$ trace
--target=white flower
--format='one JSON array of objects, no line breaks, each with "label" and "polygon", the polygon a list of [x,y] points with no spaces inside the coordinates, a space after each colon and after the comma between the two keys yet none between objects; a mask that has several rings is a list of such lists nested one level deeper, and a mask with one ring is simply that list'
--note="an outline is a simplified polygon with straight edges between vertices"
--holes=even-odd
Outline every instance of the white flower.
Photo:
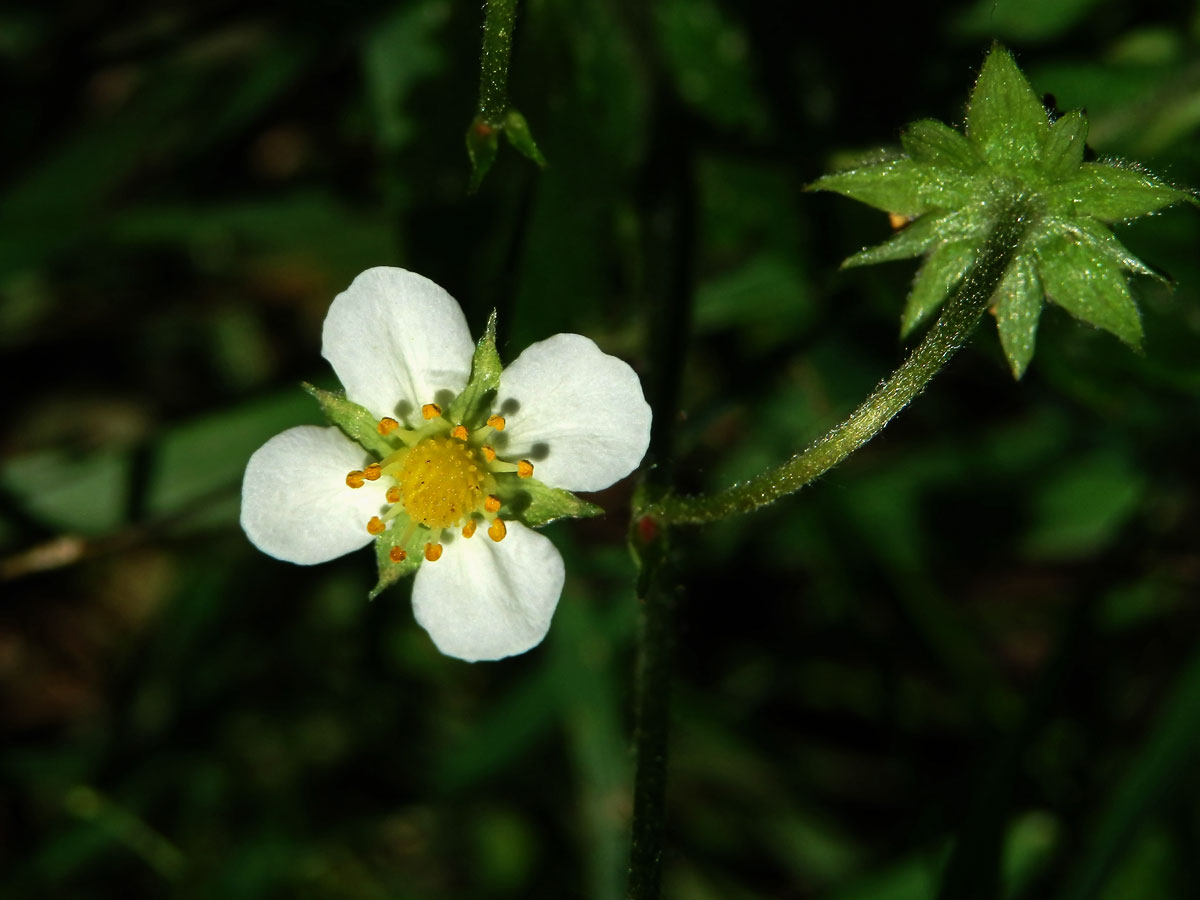
[{"label": "white flower", "polygon": [[371,413],[386,451],[377,457],[334,427],[299,426],[275,436],[251,456],[243,480],[241,524],[250,540],[265,553],[297,564],[325,562],[381,538],[391,562],[406,569],[420,562],[413,588],[414,615],[443,653],[468,660],[497,659],[529,650],[543,639],[564,584],[564,562],[550,540],[520,523],[502,499],[536,472],[536,482],[570,491],[594,491],[606,487],[636,469],[648,446],[651,415],[634,370],[580,335],[559,334],[528,347],[502,374],[491,404],[469,422],[451,420],[452,402],[468,384],[475,348],[459,305],[447,292],[426,278],[401,269],[379,267],[364,272],[334,300],[324,323],[322,352],[345,387],[347,398]]}]

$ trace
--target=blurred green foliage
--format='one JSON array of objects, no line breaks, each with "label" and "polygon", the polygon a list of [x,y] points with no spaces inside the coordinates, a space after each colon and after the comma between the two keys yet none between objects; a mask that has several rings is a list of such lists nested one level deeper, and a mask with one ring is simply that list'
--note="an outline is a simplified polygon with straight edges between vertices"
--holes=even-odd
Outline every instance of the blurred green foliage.
[{"label": "blurred green foliage", "polygon": [[[366,602],[374,568],[367,552],[310,570],[271,561],[250,547],[236,527],[239,475],[250,452],[274,432],[320,416],[299,381],[334,386],[319,357],[320,322],[330,299],[367,265],[400,264],[434,278],[462,301],[477,334],[497,306],[503,358],[558,330],[585,332],[653,378],[659,354],[645,336],[656,223],[646,202],[662,172],[654,131],[668,108],[696,165],[694,329],[678,416],[682,485],[714,489],[779,460],[836,424],[902,356],[894,323],[914,274],[908,262],[842,274],[838,261],[889,234],[883,215],[802,188],[846,156],[895,139],[902,124],[928,116],[955,123],[991,38],[1005,39],[1034,86],[1062,108],[1087,107],[1096,154],[1137,159],[1176,183],[1200,186],[1200,10],[1183,2],[1153,9],[1127,0],[820,7],[805,28],[784,27],[778,3],[526,0],[521,9],[509,88],[551,164],[543,171],[506,152],[473,198],[461,137],[476,105],[480,19],[478,5],[416,0],[352,5],[185,3],[19,5],[0,11],[5,140],[0,151],[0,342],[8,375],[0,460],[0,887],[3,897],[617,898],[622,895],[630,805],[629,696],[636,611],[624,538],[630,484],[596,498],[608,515],[548,529],[568,560],[568,582],[547,642],[522,658],[472,666],[439,656],[412,619],[404,586]],[[670,900],[1193,897],[1200,810],[1195,754],[1200,739],[1200,498],[1194,449],[1200,437],[1200,220],[1176,209],[1118,234],[1175,287],[1139,279],[1146,355],[1048,308],[1036,360],[1015,386],[990,328],[877,441],[795,499],[683,537],[666,895]]]}]

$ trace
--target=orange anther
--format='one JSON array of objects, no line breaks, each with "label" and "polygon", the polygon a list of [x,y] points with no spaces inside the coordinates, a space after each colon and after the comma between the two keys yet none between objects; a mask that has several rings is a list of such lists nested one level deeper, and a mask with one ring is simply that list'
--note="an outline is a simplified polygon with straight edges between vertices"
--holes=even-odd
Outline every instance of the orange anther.
[{"label": "orange anther", "polygon": [[422,415],[427,420],[431,420],[439,417],[443,414],[440,406],[434,403],[430,403],[422,406]]},{"label": "orange anther", "polygon": [[469,435],[468,431],[461,423],[453,428],[450,433],[451,437],[455,438],[462,441],[466,441]]},{"label": "orange anther", "polygon": [[377,430],[380,435],[386,435],[399,428],[399,422],[393,418],[389,417],[384,417],[379,422],[377,426]]},{"label": "orange anther", "polygon": [[533,475],[534,469],[533,464],[527,460],[522,459],[517,463],[517,473],[520,478],[529,478]]},{"label": "orange anther", "polygon": [[397,563],[403,562],[407,557],[407,552],[403,549],[398,547],[394,547],[389,550],[389,558],[392,562]]},{"label": "orange anther", "polygon": [[491,446],[483,445],[481,450],[487,462],[493,462],[496,457],[496,451]]},{"label": "orange anther", "polygon": [[500,542],[506,536],[507,530],[505,523],[502,519],[496,518],[488,528],[488,536],[495,542]]},{"label": "orange anther", "polygon": [[366,480],[373,481],[378,480],[382,474],[381,465],[378,463],[372,463],[363,470],[363,476]]},{"label": "orange anther", "polygon": [[399,486],[394,485],[389,487],[385,495],[388,503],[396,503],[400,501],[402,496],[402,492]]},{"label": "orange anther", "polygon": [[441,557],[443,550],[442,544],[436,543],[426,543],[424,550],[424,555],[426,560],[430,562],[435,562]]},{"label": "orange anther", "polygon": [[900,214],[892,212],[888,213],[889,223],[894,230],[899,230],[907,225],[912,221],[910,217]]},{"label": "orange anther", "polygon": [[346,475],[345,481],[348,487],[357,489],[362,487],[364,483],[364,473],[360,470],[353,470]]},{"label": "orange anther", "polygon": [[477,526],[476,520],[471,519],[463,526],[461,534],[465,538],[469,538],[473,536],[476,530]]},{"label": "orange anther", "polygon": [[504,417],[497,415],[491,415],[487,420],[486,424],[490,427],[497,431],[503,431],[506,424]]},{"label": "orange anther", "polygon": [[499,498],[494,495],[489,495],[484,502],[484,507],[487,512],[494,513],[498,511],[501,507],[501,502]]},{"label": "orange anther", "polygon": [[373,535],[380,535],[385,529],[385,524],[378,516],[374,516],[367,522],[367,531]]}]

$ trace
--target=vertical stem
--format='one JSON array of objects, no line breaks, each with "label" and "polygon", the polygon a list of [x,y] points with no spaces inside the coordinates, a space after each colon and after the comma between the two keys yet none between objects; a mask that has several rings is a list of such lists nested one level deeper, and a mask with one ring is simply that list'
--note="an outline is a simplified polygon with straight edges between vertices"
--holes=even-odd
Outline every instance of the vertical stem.
[{"label": "vertical stem", "polygon": [[[688,336],[693,289],[694,219],[694,188],[686,122],[672,99],[659,97],[656,133],[645,172],[643,218],[645,230],[646,296],[659,298],[650,327],[650,344],[655,362],[650,381],[651,404],[656,413],[652,429],[649,459],[654,463],[641,490],[655,496],[669,488],[674,426]],[[640,565],[639,594],[642,610],[635,703],[635,735],[636,769],[628,896],[633,900],[659,900],[666,817],[667,758],[674,605],[681,598],[668,556],[669,534],[648,519],[633,524],[632,543]]]},{"label": "vertical stem", "polygon": [[486,5],[480,69],[479,105],[478,114],[486,124],[497,128],[503,125],[508,106],[507,82],[515,23],[517,0],[487,0]]}]

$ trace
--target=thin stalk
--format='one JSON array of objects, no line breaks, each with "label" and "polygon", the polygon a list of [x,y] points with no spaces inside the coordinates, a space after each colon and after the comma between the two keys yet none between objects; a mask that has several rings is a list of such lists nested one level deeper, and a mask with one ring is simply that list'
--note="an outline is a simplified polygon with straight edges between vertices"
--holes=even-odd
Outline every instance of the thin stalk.
[{"label": "thin stalk", "polygon": [[480,66],[480,78],[478,114],[480,119],[492,128],[499,128],[503,126],[509,106],[507,83],[516,15],[517,0],[487,0],[486,5]]},{"label": "thin stalk", "polygon": [[802,488],[838,463],[881,431],[896,414],[915,398],[966,341],[990,303],[1016,251],[1030,227],[1032,212],[1023,197],[1012,197],[999,212],[974,266],[947,302],[940,317],[909,357],[843,422],[810,447],[774,469],[711,495],[684,496],[667,494],[639,511],[664,525],[703,523],[754,510]]}]

